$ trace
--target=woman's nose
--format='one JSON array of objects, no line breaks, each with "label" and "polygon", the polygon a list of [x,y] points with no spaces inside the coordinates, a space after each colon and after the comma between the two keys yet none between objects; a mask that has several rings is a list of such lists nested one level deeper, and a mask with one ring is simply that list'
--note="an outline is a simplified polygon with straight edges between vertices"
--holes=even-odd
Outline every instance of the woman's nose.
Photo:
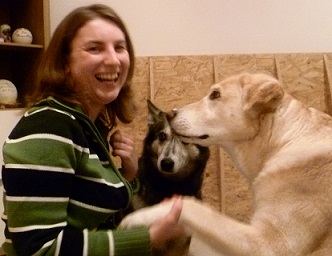
[{"label": "woman's nose", "polygon": [[119,64],[120,62],[117,54],[115,50],[110,50],[106,52],[104,60],[105,64],[110,65]]}]

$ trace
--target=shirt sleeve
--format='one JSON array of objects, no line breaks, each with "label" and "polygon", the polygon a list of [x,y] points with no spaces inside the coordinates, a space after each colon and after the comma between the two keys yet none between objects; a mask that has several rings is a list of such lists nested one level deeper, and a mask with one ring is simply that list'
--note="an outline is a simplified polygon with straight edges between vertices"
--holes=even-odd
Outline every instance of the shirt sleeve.
[{"label": "shirt sleeve", "polygon": [[[18,124],[6,141],[3,150],[5,166],[3,170],[4,198],[4,213],[3,218],[6,224],[6,241],[3,248],[7,255],[115,255],[151,255],[149,234],[147,228],[141,228],[130,230],[97,230],[93,228],[93,224],[96,220],[87,221],[85,229],[75,220],[75,211],[68,214],[70,204],[81,204],[71,198],[77,163],[86,161],[84,134],[71,115],[52,111],[46,111],[38,114],[25,116]],[[103,210],[101,209],[91,208],[91,212]],[[89,208],[85,213],[89,214]]]}]

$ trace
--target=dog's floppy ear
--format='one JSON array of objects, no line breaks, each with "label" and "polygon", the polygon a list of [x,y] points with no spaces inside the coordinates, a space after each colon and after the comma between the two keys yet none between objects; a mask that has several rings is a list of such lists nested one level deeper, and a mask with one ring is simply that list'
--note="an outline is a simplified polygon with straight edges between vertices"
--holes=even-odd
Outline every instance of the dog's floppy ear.
[{"label": "dog's floppy ear", "polygon": [[252,110],[259,114],[267,113],[272,112],[276,109],[284,94],[284,91],[280,82],[276,79],[272,77],[265,75],[254,77],[249,74],[247,74],[242,77],[241,82],[243,86],[243,91],[244,111],[250,111]]}]

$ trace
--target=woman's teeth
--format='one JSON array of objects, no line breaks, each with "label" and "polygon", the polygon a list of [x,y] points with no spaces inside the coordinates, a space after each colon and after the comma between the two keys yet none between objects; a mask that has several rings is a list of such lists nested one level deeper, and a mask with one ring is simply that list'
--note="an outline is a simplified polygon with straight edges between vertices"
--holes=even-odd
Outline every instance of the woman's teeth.
[{"label": "woman's teeth", "polygon": [[117,80],[118,78],[118,74],[98,74],[100,75],[96,75],[96,78],[100,81],[108,81],[113,82]]}]

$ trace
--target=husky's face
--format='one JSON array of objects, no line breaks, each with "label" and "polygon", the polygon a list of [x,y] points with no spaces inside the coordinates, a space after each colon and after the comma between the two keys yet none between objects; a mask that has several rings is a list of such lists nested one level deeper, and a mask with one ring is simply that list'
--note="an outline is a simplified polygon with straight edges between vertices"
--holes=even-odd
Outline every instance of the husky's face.
[{"label": "husky's face", "polygon": [[200,152],[197,145],[190,143],[185,143],[173,134],[165,113],[160,110],[150,102],[148,103],[149,111],[149,131],[151,147],[153,154],[152,158],[155,165],[161,174],[171,178],[171,177],[178,178],[184,177],[190,175],[190,170],[195,169],[190,165],[195,165],[199,159]]}]

